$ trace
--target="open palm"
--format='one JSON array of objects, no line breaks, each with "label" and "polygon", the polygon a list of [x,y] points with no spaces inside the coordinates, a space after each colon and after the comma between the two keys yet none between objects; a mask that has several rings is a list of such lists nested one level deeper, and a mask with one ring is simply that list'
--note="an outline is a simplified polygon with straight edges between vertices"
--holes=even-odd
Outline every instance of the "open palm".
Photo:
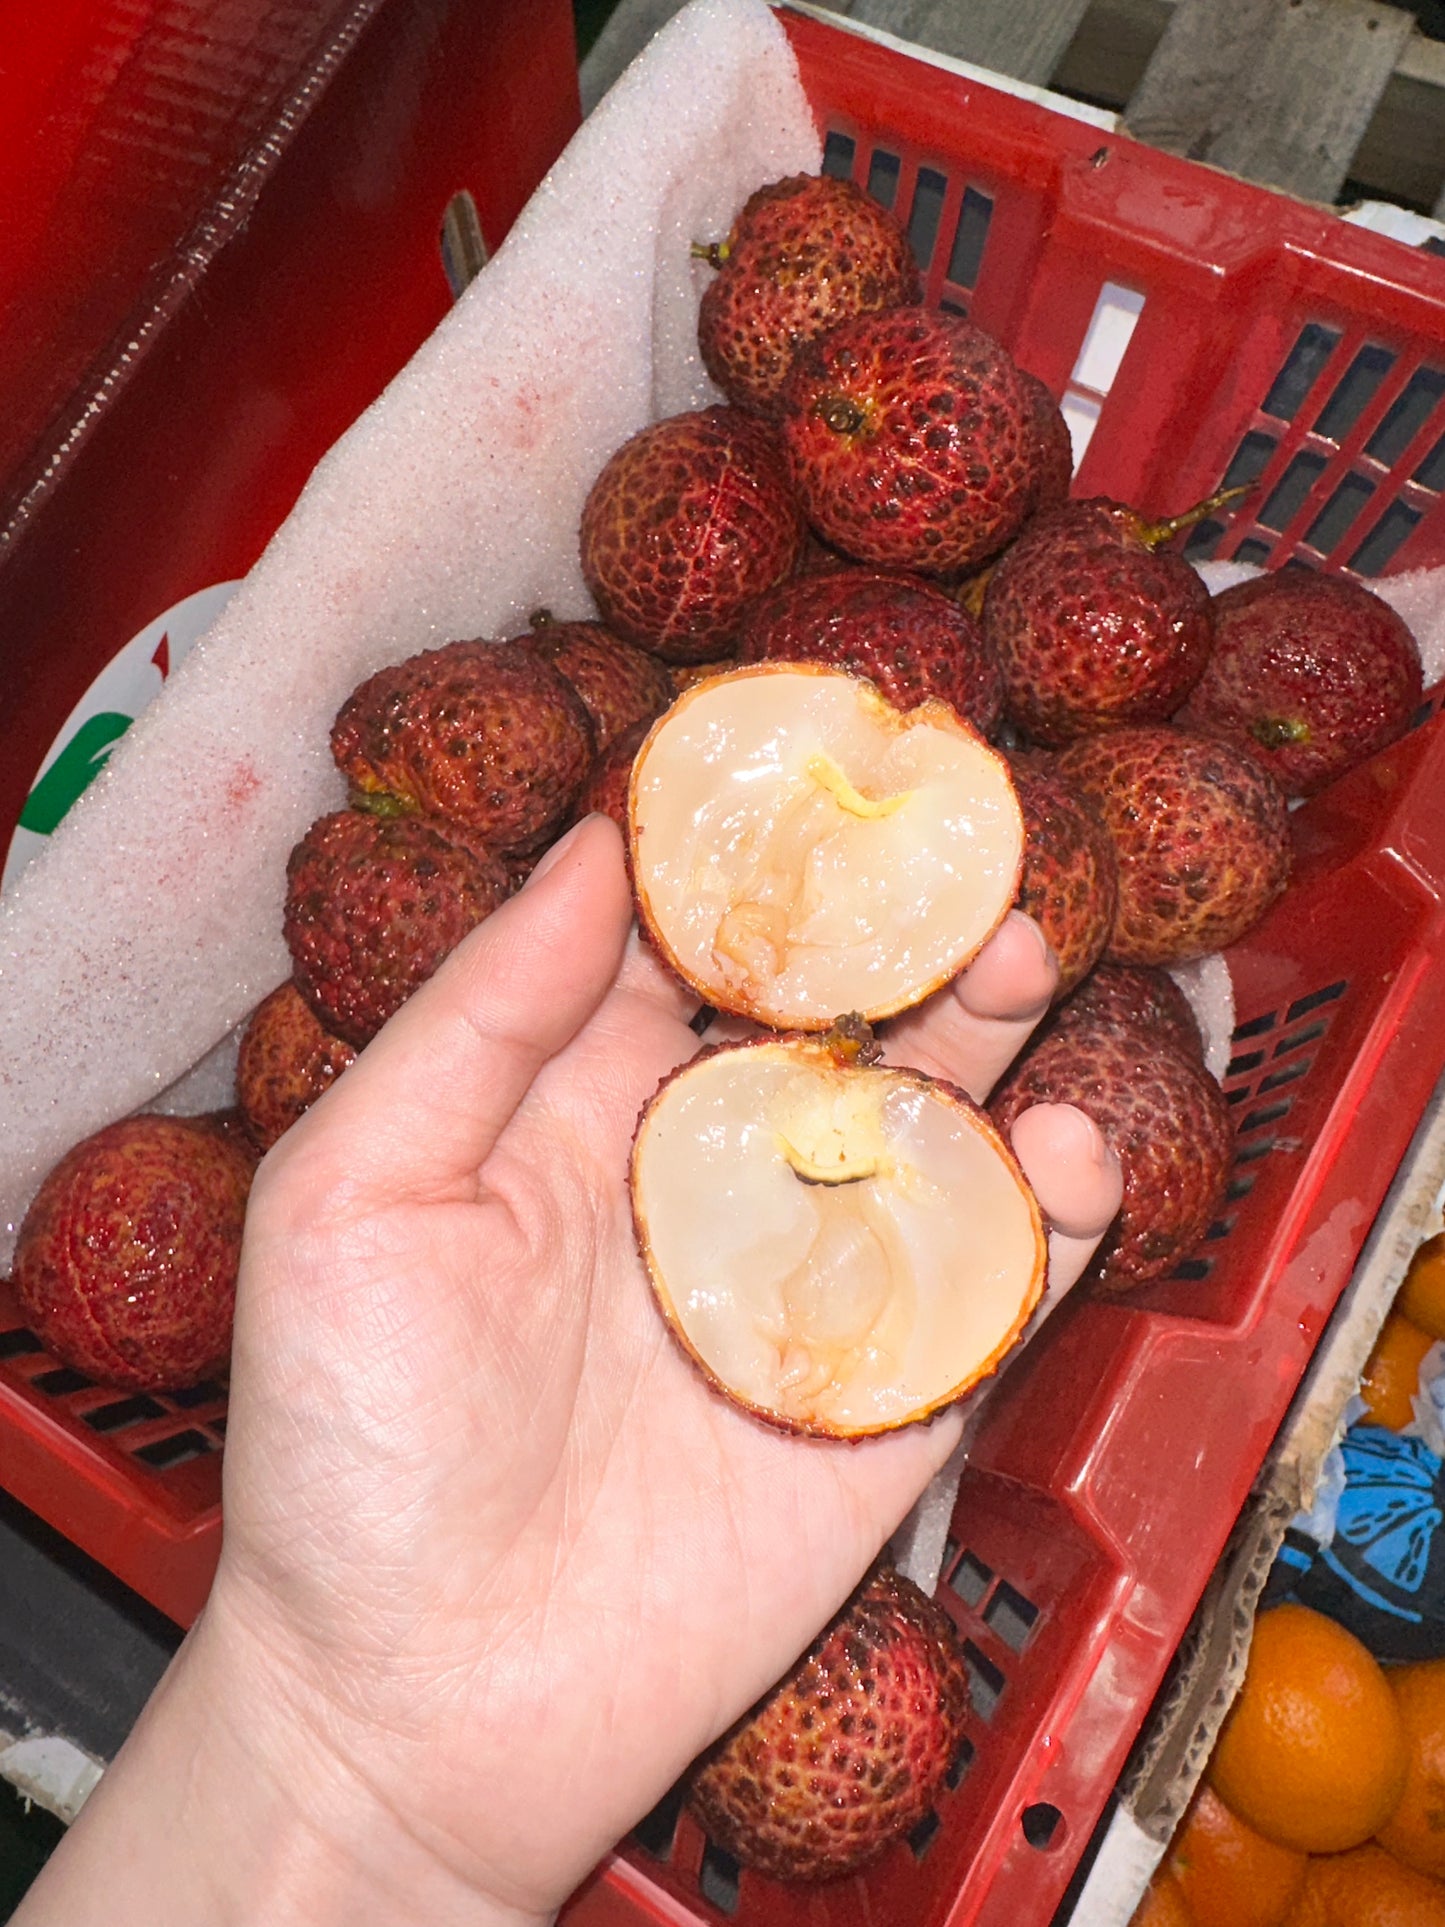
[{"label": "open palm", "polygon": [[[854,1447],[786,1438],[714,1395],[669,1339],[636,1257],[624,1172],[637,1112],[663,1076],[697,1048],[686,996],[628,942],[629,900],[616,832],[600,819],[584,825],[526,891],[473,934],[261,1167],[248,1222],[236,1340],[223,1559],[212,1608],[244,1624],[327,1751],[455,1882],[526,1914],[546,1916],[698,1752],[781,1673],[843,1599],[958,1437],[957,1415]],[[976,1085],[999,1066],[963,1065],[954,1005],[898,1033],[910,1059]],[[1095,1160],[1064,1261],[1074,1270],[1118,1199]]]}]

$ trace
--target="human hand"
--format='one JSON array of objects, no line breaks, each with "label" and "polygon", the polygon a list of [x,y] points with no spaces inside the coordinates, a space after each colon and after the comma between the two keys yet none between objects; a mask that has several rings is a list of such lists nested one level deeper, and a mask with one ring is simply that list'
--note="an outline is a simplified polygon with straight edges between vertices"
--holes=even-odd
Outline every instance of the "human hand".
[{"label": "human hand", "polygon": [[[296,1877],[268,1888],[266,1919],[435,1922],[545,1919],[697,1753],[780,1675],[841,1602],[958,1437],[957,1415],[853,1446],[783,1436],[717,1397],[674,1345],[652,1302],[635,1249],[624,1172],[637,1113],[663,1076],[696,1049],[692,1000],[627,938],[630,904],[615,829],[590,820],[446,964],[263,1163],[253,1194],[243,1257],[225,1474],[225,1546],[213,1595],[169,1693],[139,1742],[194,1787],[209,1784],[184,1724],[200,1720],[262,1785],[286,1791],[288,1841],[305,1834]],[[980,1091],[1007,1062],[1048,1000],[1053,969],[1026,920],[1013,920],[963,980],[890,1029],[889,1052]],[[1117,1171],[1093,1154],[1088,1123],[1066,1112],[1022,1160],[1049,1216],[1062,1199],[1070,1239],[1054,1246],[1051,1288],[1076,1274],[1118,1203]],[[205,1801],[189,1803],[204,1836]]]}]

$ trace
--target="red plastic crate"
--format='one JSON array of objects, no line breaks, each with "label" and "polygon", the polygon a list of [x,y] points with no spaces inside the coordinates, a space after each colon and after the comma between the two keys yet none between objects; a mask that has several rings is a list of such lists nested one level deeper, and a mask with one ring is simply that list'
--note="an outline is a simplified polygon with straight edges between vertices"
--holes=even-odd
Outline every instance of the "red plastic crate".
[{"label": "red plastic crate", "polygon": [[[1061,1896],[1430,1093],[1445,1051],[1438,1018],[1445,962],[1445,733],[1430,723],[1297,813],[1300,865],[1287,899],[1231,958],[1241,1023],[1227,1088],[1239,1122],[1239,1159],[1225,1214],[1181,1273],[1118,1304],[1071,1302],[1016,1368],[991,1411],[960,1493],[941,1593],[968,1638],[976,1691],[967,1749],[932,1821],[864,1876],[804,1893],[737,1871],[668,1800],[570,1904],[574,1927],[617,1927],[641,1921],[811,1927],[1044,1927]],[[1193,551],[1372,573],[1445,559],[1445,262],[802,15],[783,15],[838,170],[845,168],[900,210],[925,261],[928,298],[969,310],[1096,425],[1075,486],[1171,511],[1237,478],[1259,483],[1240,509],[1194,532]],[[179,1620],[198,1607],[214,1556],[222,1402],[208,1393],[141,1406],[59,1376],[0,1294],[0,1479],[51,1494],[40,1510]],[[1138,318],[1108,390],[1082,352],[1101,296]]]}]

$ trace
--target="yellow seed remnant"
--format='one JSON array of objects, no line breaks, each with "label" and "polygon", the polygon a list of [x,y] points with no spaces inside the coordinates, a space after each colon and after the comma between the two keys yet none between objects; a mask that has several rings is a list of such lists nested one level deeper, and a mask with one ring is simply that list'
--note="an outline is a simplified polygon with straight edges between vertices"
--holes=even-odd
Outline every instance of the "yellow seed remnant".
[{"label": "yellow seed remnant", "polygon": [[841,769],[831,758],[820,752],[811,757],[806,766],[808,775],[831,795],[845,812],[864,819],[875,819],[892,815],[912,798],[912,790],[881,798],[868,798],[858,791]]}]

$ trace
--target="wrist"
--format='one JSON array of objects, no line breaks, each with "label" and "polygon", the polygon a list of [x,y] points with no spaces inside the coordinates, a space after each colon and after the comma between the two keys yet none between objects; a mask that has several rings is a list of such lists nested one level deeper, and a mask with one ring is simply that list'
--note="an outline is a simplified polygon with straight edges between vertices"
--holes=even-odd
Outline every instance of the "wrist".
[{"label": "wrist", "polygon": [[331,1746],[317,1708],[301,1706],[290,1682],[219,1600],[213,1600],[185,1643],[132,1734],[16,1917],[14,1927],[36,1927],[183,1923],[194,1927],[447,1927],[544,1927],[550,1916],[510,1905],[447,1864],[445,1856],[370,1791]]}]

